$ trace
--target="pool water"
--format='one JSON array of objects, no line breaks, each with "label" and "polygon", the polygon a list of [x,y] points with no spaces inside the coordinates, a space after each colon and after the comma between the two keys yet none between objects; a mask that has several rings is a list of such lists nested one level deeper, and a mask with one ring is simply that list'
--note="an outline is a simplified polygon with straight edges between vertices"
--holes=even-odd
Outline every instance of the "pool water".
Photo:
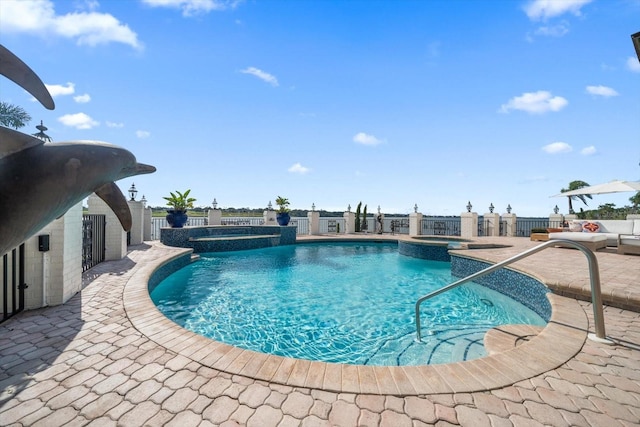
[{"label": "pool water", "polygon": [[399,256],[396,243],[309,243],[243,251],[203,254],[201,261],[185,267],[166,278],[151,291],[151,299],[166,316],[187,329],[215,340],[254,351],[301,359],[352,364],[381,365],[414,365],[456,362],[484,356],[483,338],[486,331],[501,324],[525,324],[544,325],[545,321],[533,311],[497,292],[472,283],[462,286],[423,303],[421,308],[423,343],[415,342],[415,302],[421,296],[457,280],[450,273],[450,263]]}]

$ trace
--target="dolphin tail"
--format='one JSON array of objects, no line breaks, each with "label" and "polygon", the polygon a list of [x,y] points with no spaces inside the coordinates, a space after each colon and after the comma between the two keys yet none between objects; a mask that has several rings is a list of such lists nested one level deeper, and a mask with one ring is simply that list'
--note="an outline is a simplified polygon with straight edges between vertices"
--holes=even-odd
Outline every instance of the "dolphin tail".
[{"label": "dolphin tail", "polygon": [[34,71],[30,68],[21,60],[2,45],[0,45],[0,73],[20,86],[32,95],[47,109],[52,110],[56,107],[49,92],[44,84]]},{"label": "dolphin tail", "polygon": [[129,207],[124,196],[118,187],[114,182],[110,182],[95,190],[96,195],[100,197],[112,210],[116,215],[122,226],[125,231],[130,231],[132,226],[132,219]]}]

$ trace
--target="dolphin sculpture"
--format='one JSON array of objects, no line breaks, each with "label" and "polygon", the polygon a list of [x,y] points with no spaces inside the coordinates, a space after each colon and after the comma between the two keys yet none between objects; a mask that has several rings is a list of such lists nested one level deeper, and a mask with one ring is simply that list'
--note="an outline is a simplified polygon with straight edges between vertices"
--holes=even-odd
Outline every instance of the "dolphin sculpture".
[{"label": "dolphin sculpture", "polygon": [[[55,219],[61,217],[70,208],[94,192],[108,204],[117,216],[125,231],[130,231],[132,220],[126,199],[114,181],[127,177],[154,172],[155,167],[137,162],[135,156],[125,149],[108,143],[93,141],[84,141],[60,143],[47,143],[34,137],[0,125],[0,255],[4,254],[24,241]],[[34,72],[12,53],[0,44],[0,73],[18,84],[39,100],[46,108],[54,109],[53,101],[47,89]]]}]

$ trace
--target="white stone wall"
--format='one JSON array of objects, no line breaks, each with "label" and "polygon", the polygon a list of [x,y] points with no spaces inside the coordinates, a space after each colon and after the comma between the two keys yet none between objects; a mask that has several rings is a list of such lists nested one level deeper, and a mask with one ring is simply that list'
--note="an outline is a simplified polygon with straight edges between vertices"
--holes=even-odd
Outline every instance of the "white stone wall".
[{"label": "white stone wall", "polygon": [[130,233],[130,245],[138,245],[143,242],[144,206],[142,202],[136,201],[127,201],[132,218],[132,227]]},{"label": "white stone wall", "polygon": [[[67,211],[65,215],[49,224],[25,242],[25,283],[29,286],[25,291],[25,309],[33,309],[45,306],[62,304],[82,289],[82,204],[78,203]],[[50,243],[50,250],[46,252],[39,252],[39,235],[49,235]]]},{"label": "white stone wall", "polygon": [[109,206],[101,199],[97,195],[93,194],[88,199],[88,209],[90,214],[98,214],[105,215],[105,260],[120,260],[126,256],[127,246],[126,232],[123,229],[118,219]]}]

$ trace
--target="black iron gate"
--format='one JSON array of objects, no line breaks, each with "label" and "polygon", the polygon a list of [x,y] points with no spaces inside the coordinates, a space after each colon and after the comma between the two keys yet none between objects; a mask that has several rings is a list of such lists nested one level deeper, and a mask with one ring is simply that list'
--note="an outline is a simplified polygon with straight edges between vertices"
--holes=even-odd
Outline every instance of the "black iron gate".
[{"label": "black iron gate", "polygon": [[83,215],[82,267],[83,272],[98,264],[104,260],[105,256],[105,215],[89,215]]},{"label": "black iron gate", "polygon": [[24,257],[24,243],[17,248],[2,256],[2,319],[0,323],[8,319],[24,309],[24,290],[27,286],[24,282],[25,278]]}]

